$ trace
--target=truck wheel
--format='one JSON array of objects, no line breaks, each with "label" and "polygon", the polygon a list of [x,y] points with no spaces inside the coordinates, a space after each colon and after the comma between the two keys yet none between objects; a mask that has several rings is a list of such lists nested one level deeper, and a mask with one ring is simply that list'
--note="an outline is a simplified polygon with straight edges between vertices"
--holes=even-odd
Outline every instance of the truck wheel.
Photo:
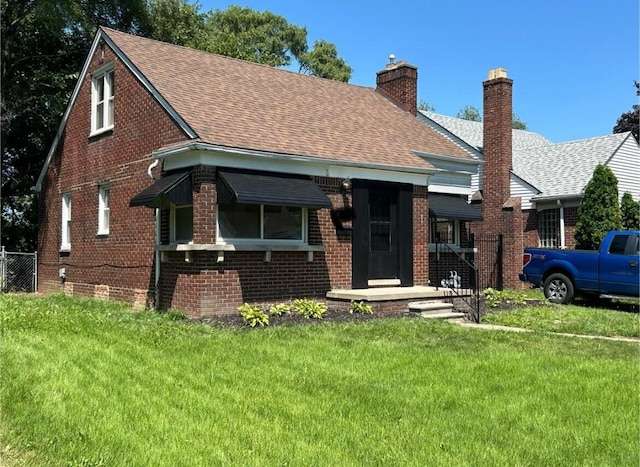
[{"label": "truck wheel", "polygon": [[544,295],[550,302],[554,303],[565,304],[570,302],[574,297],[574,288],[570,279],[565,275],[561,273],[553,273],[544,281]]}]

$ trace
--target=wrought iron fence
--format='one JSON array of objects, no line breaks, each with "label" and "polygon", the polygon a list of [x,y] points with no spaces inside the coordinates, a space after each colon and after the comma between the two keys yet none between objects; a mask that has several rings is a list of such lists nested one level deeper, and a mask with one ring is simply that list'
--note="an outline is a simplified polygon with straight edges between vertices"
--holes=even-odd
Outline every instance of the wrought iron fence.
[{"label": "wrought iron fence", "polygon": [[11,292],[26,292],[33,293],[37,291],[37,252],[31,253],[8,252],[2,247],[0,253],[0,291],[4,293]]}]

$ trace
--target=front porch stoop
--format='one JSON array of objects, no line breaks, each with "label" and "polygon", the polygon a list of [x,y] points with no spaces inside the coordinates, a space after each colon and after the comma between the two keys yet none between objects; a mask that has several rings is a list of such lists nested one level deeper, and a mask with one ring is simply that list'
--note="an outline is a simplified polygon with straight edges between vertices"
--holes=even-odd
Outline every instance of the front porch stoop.
[{"label": "front porch stoop", "polygon": [[420,317],[432,319],[455,319],[465,317],[465,313],[456,311],[453,304],[440,301],[418,301],[416,302],[412,302],[407,305],[410,312],[420,313]]}]

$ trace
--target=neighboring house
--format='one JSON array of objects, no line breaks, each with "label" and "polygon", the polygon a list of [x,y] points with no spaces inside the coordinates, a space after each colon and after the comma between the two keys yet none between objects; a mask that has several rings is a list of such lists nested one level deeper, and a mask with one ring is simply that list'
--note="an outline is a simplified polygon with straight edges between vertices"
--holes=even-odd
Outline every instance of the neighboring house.
[{"label": "neighboring house", "polygon": [[[523,246],[570,248],[575,246],[574,234],[578,207],[585,188],[598,164],[607,165],[617,177],[620,198],[628,190],[636,200],[640,199],[640,146],[630,132],[561,143],[553,143],[537,133],[511,128],[512,105],[511,98],[512,82],[501,68],[490,72],[490,79],[484,83],[484,122],[478,122],[440,115],[433,112],[419,111],[419,119],[483,163],[478,174],[472,177],[475,193],[472,199],[482,205],[482,200],[493,196],[504,209],[513,209],[514,203],[518,204],[524,218],[512,222],[522,224],[522,239],[516,238],[513,251],[507,253],[509,260]],[[477,225],[479,231],[485,231],[494,221],[484,212],[484,225]],[[491,91],[494,82],[502,82],[496,94]],[[510,271],[507,280],[515,286],[514,273]],[[492,157],[486,157],[487,147],[492,151]],[[503,221],[496,218],[496,225]],[[496,232],[502,229],[488,229]]]},{"label": "neighboring house", "polygon": [[300,297],[324,298],[328,291],[339,289],[366,289],[375,280],[388,280],[405,288],[428,285],[429,209],[439,212],[473,209],[466,202],[479,163],[467,151],[416,119],[417,69],[403,62],[389,64],[377,74],[377,89],[355,86],[207,53],[101,28],[96,36],[36,186],[39,196],[40,215],[38,283],[40,290],[124,300],[140,306],[181,309],[193,316],[235,312],[243,302],[277,301]]}]

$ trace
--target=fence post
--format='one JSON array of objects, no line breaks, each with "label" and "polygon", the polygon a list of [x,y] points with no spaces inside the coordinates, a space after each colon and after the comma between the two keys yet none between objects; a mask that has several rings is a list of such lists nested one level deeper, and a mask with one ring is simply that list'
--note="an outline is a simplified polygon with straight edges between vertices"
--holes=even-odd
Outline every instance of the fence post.
[{"label": "fence post", "polygon": [[0,256],[0,291],[4,291],[6,284],[6,256],[5,247],[3,246],[1,247]]},{"label": "fence post", "polygon": [[498,290],[503,290],[504,283],[503,278],[503,234],[498,234],[498,246],[497,263],[498,261],[497,267],[498,271],[497,272]]}]

